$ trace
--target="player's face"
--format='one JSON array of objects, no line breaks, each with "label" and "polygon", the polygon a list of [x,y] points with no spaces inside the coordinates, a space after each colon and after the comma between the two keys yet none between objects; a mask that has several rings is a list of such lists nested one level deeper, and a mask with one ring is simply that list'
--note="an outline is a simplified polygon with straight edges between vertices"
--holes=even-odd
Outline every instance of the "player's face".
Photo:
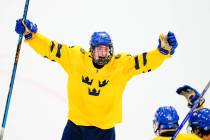
[{"label": "player's face", "polygon": [[109,52],[109,47],[103,45],[99,45],[101,46],[96,47],[94,51],[94,57],[97,59],[101,57],[106,57],[110,55]]},{"label": "player's face", "polygon": [[104,65],[106,63],[107,59],[110,54],[110,52],[109,47],[108,47],[104,45],[99,45],[101,46],[98,46],[94,49],[93,54],[94,60],[100,65]]}]

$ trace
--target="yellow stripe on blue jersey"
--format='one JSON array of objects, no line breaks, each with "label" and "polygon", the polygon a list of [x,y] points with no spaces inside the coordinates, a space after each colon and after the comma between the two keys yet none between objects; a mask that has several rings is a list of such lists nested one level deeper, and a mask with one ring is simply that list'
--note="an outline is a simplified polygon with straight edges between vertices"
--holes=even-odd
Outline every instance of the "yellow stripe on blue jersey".
[{"label": "yellow stripe on blue jersey", "polygon": [[95,126],[102,129],[106,129],[111,128],[117,123],[122,122],[122,94],[127,83],[129,79],[135,75],[148,72],[157,68],[162,64],[164,60],[172,56],[169,55],[162,55],[157,49],[153,51],[134,56],[127,54],[123,53],[113,56],[109,63],[100,69],[95,68],[92,62],[91,54],[78,46],[74,46],[70,47],[64,44],[62,44],[52,41],[40,34],[36,32],[31,39],[26,41],[36,52],[42,56],[54,61],[58,62],[68,74],[68,108],[69,106],[68,118],[76,124],[84,126]]},{"label": "yellow stripe on blue jersey", "polygon": [[[202,139],[194,134],[178,134],[178,137],[177,135],[176,140],[202,140]],[[158,137],[151,139],[154,140],[171,140],[171,137],[167,137],[159,136]]]}]

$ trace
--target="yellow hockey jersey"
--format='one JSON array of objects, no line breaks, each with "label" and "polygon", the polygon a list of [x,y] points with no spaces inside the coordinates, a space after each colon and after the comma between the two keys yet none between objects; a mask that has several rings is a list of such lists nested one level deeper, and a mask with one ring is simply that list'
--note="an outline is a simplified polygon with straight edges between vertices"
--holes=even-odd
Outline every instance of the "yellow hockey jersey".
[{"label": "yellow hockey jersey", "polygon": [[[178,134],[178,137],[177,135],[176,140],[202,140],[202,139],[194,134]],[[158,137],[151,139],[154,140],[171,140],[171,137],[167,137],[159,136]]]},{"label": "yellow hockey jersey", "polygon": [[129,55],[124,53],[113,56],[109,63],[100,69],[95,68],[92,62],[92,58],[90,53],[78,46],[69,46],[52,41],[40,34],[36,32],[31,39],[25,40],[36,52],[42,56],[54,61],[58,62],[68,74],[68,118],[76,124],[83,126],[95,126],[102,129],[106,129],[111,128],[117,123],[122,122],[122,94],[127,82],[132,76],[143,73],[149,72],[159,67],[165,59],[171,57],[170,55],[163,55],[156,49],[153,51],[134,56]]}]

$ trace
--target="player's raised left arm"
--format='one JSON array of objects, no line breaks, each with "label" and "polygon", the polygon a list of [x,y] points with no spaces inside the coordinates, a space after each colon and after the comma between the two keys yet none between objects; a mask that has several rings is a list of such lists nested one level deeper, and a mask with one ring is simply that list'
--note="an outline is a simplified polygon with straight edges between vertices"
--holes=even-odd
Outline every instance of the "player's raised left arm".
[{"label": "player's raised left arm", "polygon": [[175,53],[175,49],[177,48],[178,44],[175,36],[174,33],[169,31],[167,35],[165,35],[161,34],[159,38],[159,42],[158,46],[155,50],[148,52],[143,53],[135,56],[130,56],[127,67],[128,73],[130,73],[132,75],[149,72],[158,68],[164,61],[165,60],[169,58]]}]

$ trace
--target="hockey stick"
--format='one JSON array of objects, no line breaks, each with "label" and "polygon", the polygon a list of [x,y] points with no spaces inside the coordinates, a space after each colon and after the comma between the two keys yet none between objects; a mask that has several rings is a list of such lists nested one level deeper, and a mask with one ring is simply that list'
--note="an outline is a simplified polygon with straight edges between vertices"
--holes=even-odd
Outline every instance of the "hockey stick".
[{"label": "hockey stick", "polygon": [[[9,88],[8,97],[7,95],[7,100],[5,108],[4,117],[3,116],[2,126],[0,134],[0,140],[3,140],[4,131],[6,124],[7,117],[10,104],[10,100],[11,100],[12,93],[14,82],[15,77],[17,68],[18,61],[20,52],[21,46],[23,35],[19,35],[17,47],[16,52],[14,64],[11,78]],[[23,18],[24,19],[26,19],[27,14],[28,10],[29,0],[26,0],[24,9]]]},{"label": "hockey stick", "polygon": [[201,96],[199,100],[197,102],[191,109],[186,116],[180,125],[177,129],[174,135],[173,135],[171,140],[175,140],[175,139],[183,127],[187,121],[191,116],[194,110],[195,110],[199,103],[201,98],[203,97],[210,86],[210,80],[203,91],[202,90]]}]

